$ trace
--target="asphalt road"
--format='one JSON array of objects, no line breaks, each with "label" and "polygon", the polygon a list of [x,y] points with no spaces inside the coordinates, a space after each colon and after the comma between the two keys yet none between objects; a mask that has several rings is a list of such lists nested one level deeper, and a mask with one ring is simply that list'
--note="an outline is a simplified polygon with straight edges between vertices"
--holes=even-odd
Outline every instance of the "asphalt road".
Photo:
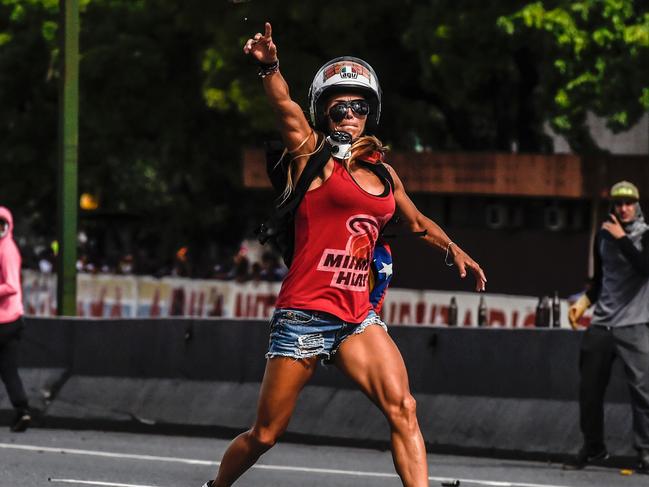
[{"label": "asphalt road", "polygon": [[[62,487],[87,486],[122,487],[199,487],[214,474],[228,441],[217,439],[91,431],[32,429],[22,434],[13,434],[4,429],[0,433],[0,487]],[[244,487],[314,487],[321,486],[350,487],[397,487],[401,484],[393,469],[390,453],[377,450],[281,443],[263,457],[236,485]],[[460,479],[461,486],[532,487],[636,487],[649,485],[649,475],[621,475],[618,469],[590,468],[583,471],[564,471],[556,464],[456,456],[429,455],[430,486],[439,486],[443,480]]]}]

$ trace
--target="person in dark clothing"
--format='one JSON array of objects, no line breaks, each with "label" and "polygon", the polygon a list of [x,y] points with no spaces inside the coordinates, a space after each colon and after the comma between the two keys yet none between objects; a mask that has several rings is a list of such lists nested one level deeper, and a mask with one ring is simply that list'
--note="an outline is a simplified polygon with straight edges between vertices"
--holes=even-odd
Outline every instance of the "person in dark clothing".
[{"label": "person in dark clothing", "polygon": [[649,226],[645,222],[639,203],[639,192],[636,186],[626,180],[612,186],[610,193],[612,208],[610,216],[602,225],[595,242],[594,256],[595,270],[591,288],[569,308],[569,321],[575,329],[579,319],[591,303],[595,304],[591,325],[584,335],[580,353],[580,424],[585,443],[569,467],[582,469],[588,464],[609,458],[604,439],[604,397],[614,359],[618,356],[624,363],[633,412],[634,445],[638,453],[638,471],[649,474]]},{"label": "person in dark clothing", "polygon": [[21,257],[13,238],[13,219],[10,211],[4,207],[0,207],[0,376],[5,384],[9,398],[16,412],[15,418],[11,425],[11,430],[15,432],[24,432],[32,420],[29,412],[28,401],[22,382],[18,374],[17,363],[19,341],[23,330],[23,311],[21,281],[20,282]]}]

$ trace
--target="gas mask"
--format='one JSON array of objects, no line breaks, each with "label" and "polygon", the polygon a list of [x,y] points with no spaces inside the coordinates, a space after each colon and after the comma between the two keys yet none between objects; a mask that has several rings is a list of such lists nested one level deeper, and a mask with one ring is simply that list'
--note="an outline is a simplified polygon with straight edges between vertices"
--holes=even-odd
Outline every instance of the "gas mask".
[{"label": "gas mask", "polygon": [[351,158],[351,152],[352,138],[349,133],[342,131],[334,131],[325,139],[331,148],[331,153],[333,157],[341,160],[345,160]]}]

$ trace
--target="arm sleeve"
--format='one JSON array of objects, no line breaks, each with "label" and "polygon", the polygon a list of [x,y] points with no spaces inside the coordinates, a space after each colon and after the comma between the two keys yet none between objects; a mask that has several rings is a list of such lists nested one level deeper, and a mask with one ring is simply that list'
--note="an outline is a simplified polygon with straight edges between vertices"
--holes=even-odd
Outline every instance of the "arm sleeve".
[{"label": "arm sleeve", "polygon": [[[18,287],[20,284],[19,277],[16,280],[16,274],[15,269],[12,268],[12,260],[4,253],[0,253],[0,299],[16,294],[18,291]],[[17,275],[19,276],[19,270]]]},{"label": "arm sleeve", "polygon": [[627,260],[637,272],[644,276],[649,276],[649,230],[642,235],[642,251],[638,250],[633,244],[631,240],[626,236],[621,238],[616,241],[618,244],[624,256]]},{"label": "arm sleeve", "polygon": [[593,251],[594,261],[594,271],[591,282],[591,287],[586,291],[586,295],[591,303],[595,303],[598,299],[600,294],[602,283],[602,265],[601,256],[599,252],[599,242],[600,236],[598,235],[595,239]]}]

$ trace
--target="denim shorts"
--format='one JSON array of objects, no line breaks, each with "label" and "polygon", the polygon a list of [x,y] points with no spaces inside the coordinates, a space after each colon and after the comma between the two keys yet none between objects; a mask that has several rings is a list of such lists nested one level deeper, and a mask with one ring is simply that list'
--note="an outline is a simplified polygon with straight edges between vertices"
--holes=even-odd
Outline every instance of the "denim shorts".
[{"label": "denim shorts", "polygon": [[344,340],[355,334],[361,334],[369,325],[378,325],[387,331],[387,326],[373,310],[369,312],[366,318],[360,323],[347,323],[332,315],[324,312],[292,309],[276,309],[270,321],[270,334],[269,347],[265,358],[272,358],[280,356],[289,357],[296,359],[315,357],[323,358],[325,363],[330,362]]}]

